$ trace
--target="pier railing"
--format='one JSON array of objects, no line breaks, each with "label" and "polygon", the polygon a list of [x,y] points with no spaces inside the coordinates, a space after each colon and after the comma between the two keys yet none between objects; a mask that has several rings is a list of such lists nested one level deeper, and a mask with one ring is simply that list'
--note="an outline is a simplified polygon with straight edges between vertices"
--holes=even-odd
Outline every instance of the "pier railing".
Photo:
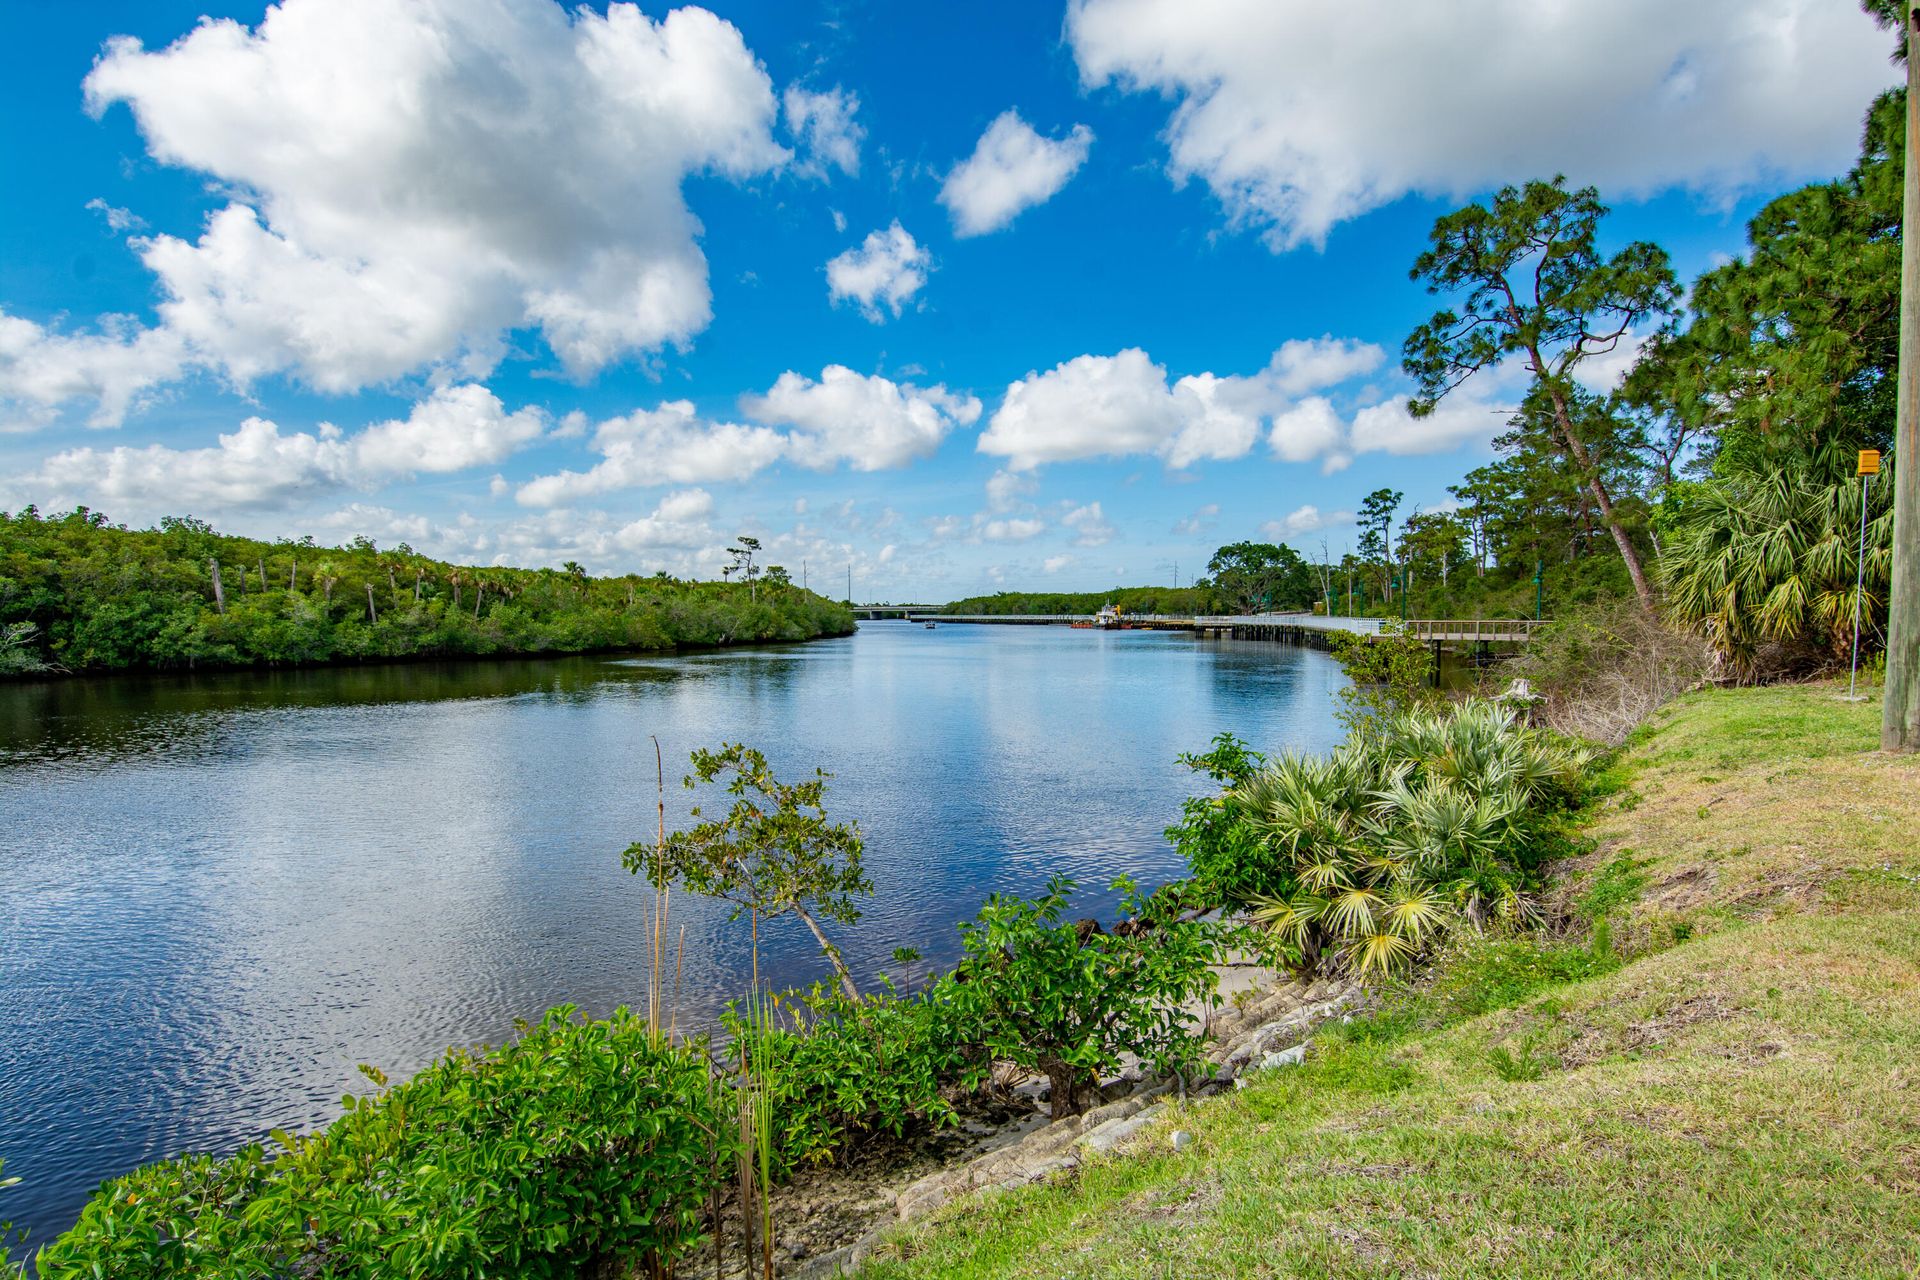
[{"label": "pier railing", "polygon": [[1424,641],[1450,643],[1528,643],[1545,621],[1529,619],[1486,619],[1456,620],[1408,620],[1402,624],[1407,635]]}]

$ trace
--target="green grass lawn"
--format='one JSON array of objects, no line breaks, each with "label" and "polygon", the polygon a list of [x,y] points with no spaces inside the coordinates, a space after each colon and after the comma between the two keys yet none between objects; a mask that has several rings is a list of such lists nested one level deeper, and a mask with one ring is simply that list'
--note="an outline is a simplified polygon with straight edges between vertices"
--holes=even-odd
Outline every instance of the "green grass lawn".
[{"label": "green grass lawn", "polygon": [[[1920,1266],[1920,763],[1875,755],[1877,705],[1836,702],[1830,687],[1699,693],[1670,708],[1630,746],[1617,771],[1623,785],[1591,819],[1597,852],[1566,867],[1557,901],[1572,920],[1565,938],[1465,944],[1442,958],[1432,985],[1368,1019],[1323,1031],[1303,1067],[1259,1074],[1245,1090],[1183,1110],[1150,1133],[1137,1154],[1099,1162],[1050,1183],[966,1200],[887,1241],[860,1274],[872,1280],[919,1277],[1911,1276]],[[1177,1153],[1166,1137],[1177,1126],[1196,1136]]]}]

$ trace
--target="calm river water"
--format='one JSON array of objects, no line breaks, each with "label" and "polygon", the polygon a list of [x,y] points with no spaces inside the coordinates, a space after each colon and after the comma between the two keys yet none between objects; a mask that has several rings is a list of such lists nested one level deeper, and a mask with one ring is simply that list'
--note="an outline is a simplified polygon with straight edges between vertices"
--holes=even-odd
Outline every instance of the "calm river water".
[{"label": "calm river water", "polygon": [[[67,1226],[100,1180],[183,1150],[228,1150],[269,1131],[327,1122],[365,1061],[402,1076],[454,1045],[500,1042],[517,1019],[569,1001],[597,1013],[644,1000],[646,889],[619,867],[619,850],[655,829],[654,734],[667,752],[669,822],[693,801],[677,783],[689,749],[737,739],[762,747],[781,776],[828,768],[830,813],[861,822],[876,898],[842,944],[858,974],[888,968],[893,947],[911,943],[937,963],[958,951],[954,927],[991,891],[1033,892],[1056,872],[1081,880],[1088,914],[1112,905],[1105,883],[1122,872],[1155,884],[1182,871],[1161,833],[1197,782],[1174,758],[1229,729],[1265,749],[1329,747],[1340,735],[1331,715],[1339,668],[1318,651],[1154,633],[876,622],[844,641],[674,657],[590,658],[0,685],[0,1159],[24,1184],[0,1195],[0,1211],[44,1241]],[[704,1022],[745,984],[745,930],[708,904],[681,898],[674,919],[687,926],[682,1021]],[[777,982],[823,977],[824,964],[802,927],[780,921],[762,952]]]}]

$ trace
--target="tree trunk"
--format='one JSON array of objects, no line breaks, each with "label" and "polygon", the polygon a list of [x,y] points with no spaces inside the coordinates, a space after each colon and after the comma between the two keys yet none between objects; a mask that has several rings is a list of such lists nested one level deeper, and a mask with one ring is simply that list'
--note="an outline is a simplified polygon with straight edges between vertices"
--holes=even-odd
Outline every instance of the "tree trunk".
[{"label": "tree trunk", "polygon": [[416,581],[413,594],[415,603],[418,604],[421,600],[424,571],[416,569]]},{"label": "tree trunk", "polygon": [[290,561],[289,574],[289,593],[297,593],[297,559]]},{"label": "tree trunk", "polygon": [[1050,1058],[1040,1064],[1049,1081],[1050,1093],[1050,1119],[1057,1120],[1082,1113],[1085,1109],[1087,1088],[1080,1082],[1080,1074],[1076,1069],[1058,1058]]},{"label": "tree trunk", "polygon": [[[1640,603],[1649,614],[1654,612],[1655,600],[1636,549],[1628,532],[1615,515],[1611,497],[1591,460],[1591,456],[1575,430],[1563,394],[1557,386],[1549,383],[1548,388],[1553,407],[1556,424],[1569,451],[1586,476],[1585,486],[1592,495],[1625,563]],[[1532,354],[1536,370],[1546,368],[1535,350]]]},{"label": "tree trunk", "polygon": [[485,582],[482,582],[477,585],[476,594],[476,601],[474,611],[474,617],[476,621],[480,618],[481,605],[484,595]]},{"label": "tree trunk", "polygon": [[367,600],[370,619],[370,624],[377,624],[377,616],[375,608],[375,603],[372,583],[366,583]]},{"label": "tree trunk", "polygon": [[838,948],[831,944],[810,914],[796,902],[790,902],[790,906],[813,934],[835,970],[844,993],[853,1001],[858,1002],[862,998],[841,956]]},{"label": "tree trunk", "polygon": [[270,588],[268,577],[264,562],[264,557],[260,557],[258,564],[259,572],[262,584],[262,590],[263,594],[268,592]]},{"label": "tree trunk", "polygon": [[210,558],[209,563],[211,580],[217,612],[224,615],[226,611],[224,592],[219,564],[216,558]]}]

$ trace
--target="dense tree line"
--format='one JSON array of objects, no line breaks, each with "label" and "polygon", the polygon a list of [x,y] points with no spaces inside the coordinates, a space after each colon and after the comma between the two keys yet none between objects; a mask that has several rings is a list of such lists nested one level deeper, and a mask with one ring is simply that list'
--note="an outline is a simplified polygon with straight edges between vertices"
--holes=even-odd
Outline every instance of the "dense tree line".
[{"label": "dense tree line", "polygon": [[1208,587],[1118,587],[1102,592],[1002,592],[957,600],[944,607],[946,613],[1003,616],[1064,614],[1091,615],[1110,603],[1130,614],[1200,615],[1215,612],[1218,607],[1215,593]]},{"label": "dense tree line", "polygon": [[200,520],[169,517],[155,529],[129,529],[85,508],[46,517],[30,506],[16,514],[0,513],[0,673],[311,664],[406,658],[565,653],[798,640],[853,630],[848,608],[792,586],[776,565],[737,585],[680,581],[662,574],[595,578],[572,562],[560,570],[481,567],[432,560],[403,544],[384,550],[363,537],[343,547],[320,546],[311,539],[271,542],[220,534]]},{"label": "dense tree line", "polygon": [[1189,587],[1118,587],[1102,592],[1004,592],[954,601],[944,611],[955,614],[1009,615],[1094,614],[1109,603],[1127,614],[1194,616],[1310,609],[1319,597],[1312,569],[1291,547],[1269,543],[1241,542],[1217,548],[1207,567],[1207,574]]},{"label": "dense tree line", "polygon": [[[1854,473],[1857,451],[1890,449],[1895,417],[1905,90],[1884,93],[1867,112],[1859,160],[1847,174],[1778,196],[1749,222],[1747,252],[1681,288],[1662,248],[1641,241],[1604,253],[1606,210],[1594,193],[1557,179],[1512,187],[1439,219],[1412,271],[1443,303],[1405,342],[1403,365],[1419,387],[1410,408],[1422,415],[1466,381],[1499,363],[1526,372],[1526,393],[1495,445],[1496,458],[1453,485],[1445,509],[1402,511],[1403,494],[1379,488],[1359,504],[1357,546],[1338,561],[1323,547],[1312,563],[1325,609],[1358,614],[1428,616],[1548,615],[1598,598],[1625,594],[1706,635],[1737,674],[1815,666],[1845,655],[1857,604],[1866,652],[1880,646],[1891,560],[1890,484],[1868,495]],[[1641,343],[1624,381],[1604,394],[1585,372]],[[1868,501],[1864,574],[1858,552],[1863,497]]]}]

